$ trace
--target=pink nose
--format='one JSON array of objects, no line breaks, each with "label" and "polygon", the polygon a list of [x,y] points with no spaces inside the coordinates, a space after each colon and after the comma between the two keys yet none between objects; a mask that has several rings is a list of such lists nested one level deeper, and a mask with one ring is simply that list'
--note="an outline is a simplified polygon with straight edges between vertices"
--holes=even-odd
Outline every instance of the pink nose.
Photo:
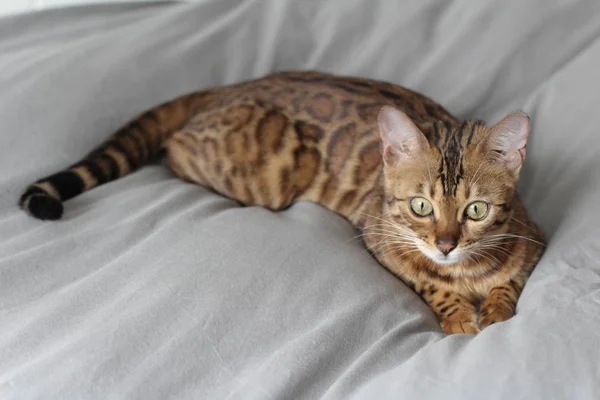
[{"label": "pink nose", "polygon": [[435,243],[438,248],[444,255],[448,255],[452,250],[456,248],[457,244],[458,243],[454,240],[452,239],[438,238]]}]

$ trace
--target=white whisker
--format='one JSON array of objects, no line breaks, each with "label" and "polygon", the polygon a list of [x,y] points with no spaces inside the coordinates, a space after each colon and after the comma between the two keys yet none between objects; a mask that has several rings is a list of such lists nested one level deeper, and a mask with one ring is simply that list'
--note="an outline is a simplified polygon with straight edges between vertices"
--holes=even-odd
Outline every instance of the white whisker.
[{"label": "white whisker", "polygon": [[[400,254],[398,254],[398,257],[401,257],[410,253],[419,252],[421,251],[418,249],[413,249],[411,250],[405,251]],[[377,254],[382,257],[386,257],[391,254],[395,252],[398,249],[392,249],[389,251],[381,254]]]},{"label": "white whisker", "polygon": [[430,162],[428,162],[428,172],[430,180],[430,184],[433,184],[433,180],[431,170],[432,163]]},{"label": "white whisker", "polygon": [[497,266],[496,265],[496,264],[493,259],[492,259],[487,255],[483,253],[479,252],[475,250],[473,250],[472,253],[477,256],[480,257],[484,258],[490,262],[491,262],[493,267]]},{"label": "white whisker", "polygon": [[483,245],[477,248],[482,250],[489,249],[495,250],[500,252],[508,256],[512,255],[511,254],[510,252],[501,246],[497,245]]},{"label": "white whisker", "polygon": [[378,243],[374,245],[369,247],[371,251],[379,251],[388,246],[391,246],[397,248],[401,248],[399,247],[406,248],[415,247],[413,244],[409,243],[404,243],[390,242],[386,241],[382,243]]},{"label": "white whisker", "polygon": [[499,238],[503,237],[510,238],[517,238],[527,240],[540,245],[545,246],[545,244],[534,239],[526,236],[504,233],[506,234],[496,234],[488,236],[487,238]]},{"label": "white whisker", "polygon": [[535,229],[534,229],[528,225],[521,221],[516,218],[512,217],[509,218],[517,222],[523,226],[531,231],[534,231],[535,233]]},{"label": "white whisker", "polygon": [[472,179],[471,180],[471,184],[470,182],[469,188],[472,188],[478,180],[479,178],[476,179],[478,173],[481,168],[485,163],[485,161],[482,161],[479,166],[475,173],[474,174]]},{"label": "white whisker", "polygon": [[[395,226],[399,226],[400,225],[395,225],[393,224],[389,221],[380,217],[375,216],[367,213],[361,212],[361,214],[366,216],[383,222],[387,224]],[[390,213],[390,212],[382,214],[382,216],[391,214]]]}]

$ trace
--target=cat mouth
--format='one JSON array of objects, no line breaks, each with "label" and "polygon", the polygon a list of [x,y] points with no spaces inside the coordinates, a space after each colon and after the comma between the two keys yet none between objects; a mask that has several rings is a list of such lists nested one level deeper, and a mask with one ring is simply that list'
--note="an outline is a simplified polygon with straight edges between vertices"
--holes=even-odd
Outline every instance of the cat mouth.
[{"label": "cat mouth", "polygon": [[441,256],[433,258],[431,260],[440,265],[450,265],[459,263],[464,258],[460,257],[454,257],[451,255],[441,255]]},{"label": "cat mouth", "polygon": [[444,254],[437,249],[431,249],[423,246],[419,246],[419,250],[428,258],[435,263],[439,265],[450,265],[457,264],[464,260],[465,254],[462,250],[458,248],[447,254]]}]

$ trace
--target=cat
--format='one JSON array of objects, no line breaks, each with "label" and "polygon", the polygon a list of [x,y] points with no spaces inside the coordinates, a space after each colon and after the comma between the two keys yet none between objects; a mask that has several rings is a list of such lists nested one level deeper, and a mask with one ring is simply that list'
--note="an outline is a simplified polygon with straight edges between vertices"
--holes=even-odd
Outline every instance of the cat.
[{"label": "cat", "polygon": [[20,207],[41,220],[57,220],[63,215],[63,202],[97,186],[130,173],[164,152],[169,170],[183,180],[203,185],[244,205],[258,205],[279,211],[298,201],[313,201],[347,218],[361,233],[366,247],[381,264],[411,288],[434,310],[445,333],[476,333],[490,325],[513,317],[518,297],[544,250],[543,232],[530,220],[515,188],[525,156],[530,124],[528,115],[514,111],[489,128],[483,121],[460,121],[429,98],[402,87],[378,81],[311,71],[286,71],[232,85],[216,87],[181,96],[138,116],[74,166],[31,184],[20,199]]}]

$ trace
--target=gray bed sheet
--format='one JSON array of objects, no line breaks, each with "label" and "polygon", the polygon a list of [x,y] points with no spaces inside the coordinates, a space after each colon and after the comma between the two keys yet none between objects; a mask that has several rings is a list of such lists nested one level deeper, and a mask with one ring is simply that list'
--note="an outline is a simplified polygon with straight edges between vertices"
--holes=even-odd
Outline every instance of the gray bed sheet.
[{"label": "gray bed sheet", "polygon": [[[600,1],[372,1],[219,0],[187,4],[138,4],[73,8],[0,19],[0,399],[14,399],[600,399],[600,40]],[[316,205],[302,202],[279,214],[253,207],[244,208],[201,187],[177,181],[159,163],[67,202],[63,221],[46,224],[28,217],[15,206],[21,191],[30,181],[69,165],[138,113],[168,99],[199,88],[257,77],[274,70],[307,68],[382,79],[426,93],[459,116],[494,121],[510,110],[522,108],[533,117],[533,130],[521,184],[522,198],[551,241],[519,302],[517,316],[476,335],[443,335],[432,312],[407,288],[367,255],[349,222]]]}]

